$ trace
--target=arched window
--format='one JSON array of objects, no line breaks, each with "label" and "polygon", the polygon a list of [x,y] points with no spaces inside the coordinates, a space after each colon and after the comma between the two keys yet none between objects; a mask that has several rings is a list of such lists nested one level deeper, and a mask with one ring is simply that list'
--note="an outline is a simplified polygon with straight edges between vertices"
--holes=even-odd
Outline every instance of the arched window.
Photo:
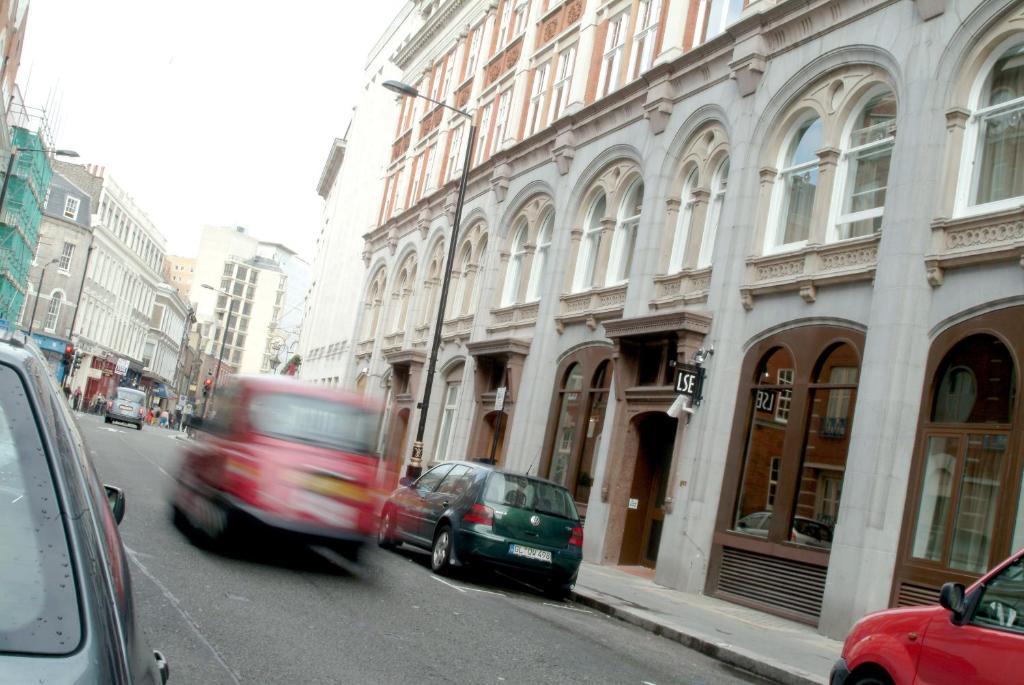
[{"label": "arched window", "polygon": [[445,376],[445,382],[444,391],[442,395],[443,401],[440,426],[434,452],[434,462],[448,461],[451,457],[451,443],[454,432],[464,365],[460,364],[455,368],[449,371]]},{"label": "arched window", "polygon": [[60,291],[56,290],[52,292],[48,308],[44,325],[44,330],[51,332],[55,330],[61,306],[63,295]]},{"label": "arched window", "polygon": [[384,269],[380,267],[372,280],[369,289],[366,301],[364,305],[365,311],[363,341],[373,339],[377,336],[380,323],[380,316],[385,292],[385,284]]},{"label": "arched window", "polygon": [[424,288],[426,292],[426,304],[421,313],[420,322],[421,326],[428,326],[436,318],[444,257],[442,244],[440,242],[435,246],[430,258],[427,277],[424,283]]},{"label": "arched window", "polygon": [[869,235],[881,229],[891,157],[895,138],[896,100],[892,93],[887,90],[870,96],[848,125],[848,130],[843,140],[840,177],[843,181],[836,186],[842,194],[835,206],[838,214],[832,239],[839,240]]},{"label": "arched window", "polygon": [[1014,487],[1004,482],[1006,466],[1011,457],[1008,451],[1010,427],[1015,408],[1016,372],[1012,356],[1003,341],[989,333],[979,333],[961,340],[945,356],[935,371],[929,421],[924,425],[922,464],[914,530],[910,546],[910,557],[937,563],[951,569],[976,574],[984,572],[992,562],[992,554],[1002,488]]},{"label": "arched window", "polygon": [[505,281],[502,293],[501,306],[508,306],[517,302],[519,298],[520,284],[523,268],[523,263],[526,256],[526,248],[528,229],[526,217],[520,219],[516,226],[511,248],[511,252],[507,268]]},{"label": "arched window", "polygon": [[601,192],[593,202],[583,229],[583,234],[574,275],[573,292],[579,292],[594,287],[595,283],[597,261],[603,230],[603,221],[606,213],[607,203],[605,194]]},{"label": "arched window", "polygon": [[619,208],[611,249],[611,257],[608,271],[605,281],[605,285],[612,285],[622,283],[628,280],[632,263],[638,227],[642,208],[644,189],[643,180],[637,179],[628,189]]},{"label": "arched window", "polygon": [[776,184],[776,206],[774,230],[769,231],[766,251],[787,246],[799,246],[808,239],[819,172],[819,159],[816,151],[822,148],[823,127],[819,117],[811,117],[796,125],[790,135],[780,162],[779,180]]},{"label": "arched window", "polygon": [[395,333],[404,331],[407,319],[412,293],[412,285],[415,281],[416,267],[411,257],[407,258],[398,278],[395,293],[397,300],[392,329]]},{"label": "arched window", "polygon": [[583,372],[580,363],[574,363],[564,374],[560,392],[559,422],[555,432],[555,441],[548,474],[549,479],[563,486],[567,484],[570,462],[578,430],[578,417],[583,385]]},{"label": "arched window", "polygon": [[719,163],[712,178],[710,202],[697,260],[697,268],[704,268],[711,265],[715,240],[721,218],[727,186],[730,164],[728,157]]},{"label": "arched window", "polygon": [[680,200],[681,204],[673,238],[672,249],[669,265],[669,273],[676,273],[684,267],[684,259],[693,217],[694,198],[693,194],[696,189],[698,180],[698,172],[696,166],[688,175],[682,189]]},{"label": "arched window", "polygon": [[962,166],[961,188],[968,191],[966,201],[960,204],[986,212],[1018,206],[1024,196],[1024,95],[1024,43],[1019,43],[999,53],[976,86],[972,104],[972,115],[965,137],[966,145],[971,146],[968,162]]},{"label": "arched window", "polygon": [[447,318],[454,318],[460,316],[466,312],[472,299],[472,294],[469,290],[469,281],[472,269],[472,245],[467,242],[463,247],[456,263],[458,271],[458,279],[453,293],[449,300],[447,309],[449,313]]},{"label": "arched window", "polygon": [[554,219],[554,211],[549,211],[543,218],[538,232],[535,251],[529,277],[526,300],[531,302],[540,299],[541,286],[546,264],[551,247]]}]

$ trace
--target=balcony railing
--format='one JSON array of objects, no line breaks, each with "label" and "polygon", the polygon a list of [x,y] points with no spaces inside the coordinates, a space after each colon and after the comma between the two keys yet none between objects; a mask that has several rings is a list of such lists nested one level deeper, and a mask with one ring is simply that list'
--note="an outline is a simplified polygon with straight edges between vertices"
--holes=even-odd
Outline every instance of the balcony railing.
[{"label": "balcony railing", "polygon": [[571,323],[584,322],[593,330],[599,321],[616,318],[622,315],[626,297],[627,283],[618,285],[576,293],[561,295],[560,300],[561,310],[556,319],[559,332],[564,331],[564,325]]},{"label": "balcony railing", "polygon": [[489,333],[498,330],[532,326],[536,323],[539,311],[539,302],[517,304],[491,310],[491,323],[487,329]]}]

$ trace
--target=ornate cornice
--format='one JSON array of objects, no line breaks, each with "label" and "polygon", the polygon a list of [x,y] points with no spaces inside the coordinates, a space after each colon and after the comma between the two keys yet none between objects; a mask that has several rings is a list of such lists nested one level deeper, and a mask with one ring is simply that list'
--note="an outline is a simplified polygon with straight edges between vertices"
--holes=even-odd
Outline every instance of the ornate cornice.
[{"label": "ornate cornice", "polygon": [[439,9],[431,14],[422,27],[395,52],[392,61],[401,69],[406,70],[410,63],[434,38],[449,22],[458,10],[466,4],[466,0],[448,0]]},{"label": "ornate cornice", "polygon": [[658,314],[647,316],[610,320],[604,322],[606,336],[613,339],[617,338],[682,331],[689,331],[705,335],[710,330],[711,316],[684,311],[665,314]]},{"label": "ornate cornice", "polygon": [[465,346],[470,355],[477,357],[505,355],[513,355],[525,357],[529,353],[531,342],[524,340],[513,338],[495,338],[497,339],[483,340],[469,343]]}]

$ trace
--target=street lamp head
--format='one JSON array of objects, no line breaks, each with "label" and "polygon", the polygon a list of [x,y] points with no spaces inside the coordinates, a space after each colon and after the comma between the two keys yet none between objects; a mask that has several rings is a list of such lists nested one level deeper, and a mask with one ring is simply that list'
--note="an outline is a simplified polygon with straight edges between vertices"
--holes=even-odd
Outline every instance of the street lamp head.
[{"label": "street lamp head", "polygon": [[394,80],[389,80],[382,83],[383,87],[394,92],[404,96],[413,97],[419,96],[418,90],[412,86],[402,82]]},{"label": "street lamp head", "polygon": [[76,158],[80,157],[79,153],[73,150],[67,149],[56,149],[53,154],[57,156],[69,157]]}]

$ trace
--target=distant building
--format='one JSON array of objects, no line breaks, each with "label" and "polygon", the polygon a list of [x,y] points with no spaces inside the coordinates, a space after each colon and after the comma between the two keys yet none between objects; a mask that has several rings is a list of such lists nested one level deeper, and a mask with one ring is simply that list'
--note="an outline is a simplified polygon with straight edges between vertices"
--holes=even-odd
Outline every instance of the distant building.
[{"label": "distant building", "polygon": [[161,273],[164,261],[165,239],[135,200],[100,167],[56,162],[59,173],[89,194],[94,249],[89,261],[78,313],[72,335],[74,344],[84,355],[82,364],[72,381],[72,388],[80,387],[88,400],[99,394],[109,397],[117,386],[148,387],[143,380],[145,343],[150,333],[153,306],[162,280]]},{"label": "distant building", "polygon": [[91,201],[89,194],[58,173],[54,173],[51,178],[39,231],[39,241],[35,260],[28,277],[28,292],[19,321],[19,327],[26,330],[31,326],[33,335],[51,364],[57,379],[63,379],[65,371],[62,361],[65,348],[71,339],[71,331],[78,305],[80,290],[92,242],[92,232],[90,227]]},{"label": "distant building", "polygon": [[191,319],[191,308],[175,289],[165,282],[156,286],[156,295],[152,310],[149,331],[143,350],[144,378],[149,381],[145,384],[151,396],[162,408],[169,409],[173,408],[173,398],[186,389],[176,386],[181,347],[185,340],[185,327]]},{"label": "distant building", "polygon": [[165,255],[162,273],[165,281],[177,290],[181,297],[187,302],[189,297],[196,259],[172,255]]},{"label": "distant building", "polygon": [[[224,346],[223,360],[243,374],[273,371],[275,354],[271,347],[278,337],[286,300],[288,281],[287,271],[299,267],[295,253],[280,244],[260,241],[248,233],[244,227],[228,227],[206,226],[203,231],[189,298],[194,304],[207,341],[204,353],[219,358],[222,341]],[[229,310],[235,313],[227,320]]]}]

